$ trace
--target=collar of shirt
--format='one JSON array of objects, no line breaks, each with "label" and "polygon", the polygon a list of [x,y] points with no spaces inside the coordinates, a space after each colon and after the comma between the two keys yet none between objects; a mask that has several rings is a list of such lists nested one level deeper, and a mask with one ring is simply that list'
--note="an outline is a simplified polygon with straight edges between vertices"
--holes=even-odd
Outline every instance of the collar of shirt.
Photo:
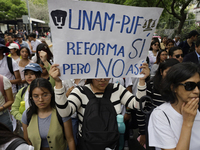
[{"label": "collar of shirt", "polygon": [[196,55],[197,53],[198,61],[200,59],[200,55],[195,51]]}]

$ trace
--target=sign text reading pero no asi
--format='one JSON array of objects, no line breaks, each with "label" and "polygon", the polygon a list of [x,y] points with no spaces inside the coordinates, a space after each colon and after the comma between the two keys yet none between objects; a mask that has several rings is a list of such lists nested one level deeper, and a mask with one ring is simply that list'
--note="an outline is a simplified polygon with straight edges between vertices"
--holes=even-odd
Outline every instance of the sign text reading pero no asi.
[{"label": "sign text reading pero no asi", "polygon": [[149,8],[135,7],[94,2],[63,0],[48,0],[52,34],[53,38],[53,45],[54,61],[60,65],[62,79],[85,78],[116,78],[130,76],[139,76],[141,70],[139,68],[146,59],[150,45],[151,39],[157,24],[162,11],[162,8]]}]

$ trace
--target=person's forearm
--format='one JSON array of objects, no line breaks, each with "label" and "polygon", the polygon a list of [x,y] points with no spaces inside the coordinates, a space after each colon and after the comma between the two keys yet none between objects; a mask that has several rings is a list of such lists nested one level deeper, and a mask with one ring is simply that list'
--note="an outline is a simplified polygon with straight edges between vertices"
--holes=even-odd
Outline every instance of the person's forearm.
[{"label": "person's forearm", "polygon": [[62,87],[62,81],[61,80],[59,81],[55,81],[55,88],[57,89],[61,89]]},{"label": "person's forearm", "polygon": [[[45,68],[50,68],[49,65],[50,65],[48,61],[47,60],[43,62],[45,67]],[[50,69],[46,69],[48,70]]]},{"label": "person's forearm", "polygon": [[8,101],[4,104],[3,105],[4,109],[6,109],[12,105],[14,101]]},{"label": "person's forearm", "polygon": [[21,83],[26,83],[26,80],[24,79],[25,80],[21,80]]},{"label": "person's forearm", "polygon": [[191,136],[192,126],[189,126],[183,122],[183,123],[180,136],[178,143],[176,147],[176,150],[189,150]]},{"label": "person's forearm", "polygon": [[76,150],[75,145],[74,139],[68,141],[69,150]]},{"label": "person's forearm", "polygon": [[10,80],[11,84],[16,84],[21,83],[21,78],[19,79]]},{"label": "person's forearm", "polygon": [[139,79],[139,84],[140,86],[144,86],[145,84],[145,79]]},{"label": "person's forearm", "polygon": [[34,50],[32,50],[32,53],[36,53],[36,51]]}]

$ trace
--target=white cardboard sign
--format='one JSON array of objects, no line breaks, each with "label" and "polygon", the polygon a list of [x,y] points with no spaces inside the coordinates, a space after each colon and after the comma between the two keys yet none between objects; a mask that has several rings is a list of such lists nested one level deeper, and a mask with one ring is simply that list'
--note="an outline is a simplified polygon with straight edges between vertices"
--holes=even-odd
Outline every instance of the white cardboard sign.
[{"label": "white cardboard sign", "polygon": [[150,46],[151,39],[163,9],[162,8],[146,7],[136,7],[103,3],[84,1],[60,0],[48,0],[50,19],[52,36],[53,38],[53,46],[54,62],[58,64],[61,72],[61,79],[90,78],[114,78],[139,76],[141,71],[139,68],[143,62],[145,62]]}]

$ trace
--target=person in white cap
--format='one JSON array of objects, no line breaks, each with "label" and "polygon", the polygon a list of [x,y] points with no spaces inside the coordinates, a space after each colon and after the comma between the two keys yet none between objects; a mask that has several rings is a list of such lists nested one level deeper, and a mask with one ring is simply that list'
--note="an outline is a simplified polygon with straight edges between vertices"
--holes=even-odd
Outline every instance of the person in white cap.
[{"label": "person in white cap", "polygon": [[18,44],[14,43],[11,43],[10,46],[7,47],[10,49],[10,55],[11,53],[10,57],[12,57],[18,64],[20,60],[20,55],[19,48]]}]

